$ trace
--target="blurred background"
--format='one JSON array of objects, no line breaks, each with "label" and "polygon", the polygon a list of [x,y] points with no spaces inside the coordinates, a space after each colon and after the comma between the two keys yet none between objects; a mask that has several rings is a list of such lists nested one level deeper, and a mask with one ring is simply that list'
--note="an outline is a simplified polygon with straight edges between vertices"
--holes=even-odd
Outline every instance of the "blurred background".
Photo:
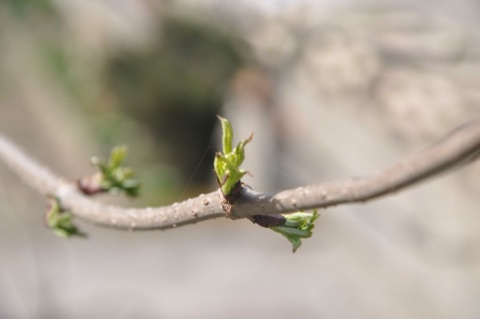
[{"label": "blurred background", "polygon": [[[143,185],[143,196],[136,201],[112,201],[131,206],[164,205],[216,189],[212,169],[213,155],[219,148],[220,132],[216,113],[231,119],[237,140],[255,132],[254,141],[248,145],[245,167],[254,175],[244,180],[256,190],[274,190],[368,174],[386,167],[400,158],[419,151],[455,127],[480,114],[480,6],[476,0],[371,1],[223,1],[85,0],[4,0],[0,2],[0,130],[57,173],[71,179],[93,173],[87,159],[93,155],[107,156],[113,145],[129,144],[129,164],[136,168]],[[335,207],[322,211],[313,236],[293,256],[290,245],[282,236],[245,221],[215,220],[173,230],[131,233],[99,228],[77,221],[90,238],[65,240],[56,237],[43,226],[44,199],[0,164],[0,318],[327,318],[478,318],[480,314],[480,268],[479,163],[469,166],[390,197],[366,204]]]}]

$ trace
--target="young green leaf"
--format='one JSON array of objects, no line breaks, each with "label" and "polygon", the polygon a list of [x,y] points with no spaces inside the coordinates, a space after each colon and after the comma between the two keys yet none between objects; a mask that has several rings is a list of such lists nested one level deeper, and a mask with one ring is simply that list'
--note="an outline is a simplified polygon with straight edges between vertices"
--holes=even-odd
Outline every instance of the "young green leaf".
[{"label": "young green leaf", "polygon": [[114,194],[123,193],[128,196],[135,197],[139,195],[140,188],[140,184],[135,177],[135,173],[133,168],[122,166],[127,154],[127,147],[123,145],[113,148],[108,163],[97,157],[92,157],[91,163],[99,169],[99,173],[89,177],[85,177],[79,180],[78,184],[81,190],[86,194],[90,195],[102,192],[109,192]]},{"label": "young green leaf", "polygon": [[217,116],[221,122],[222,128],[223,133],[222,138],[223,153],[226,154],[230,153],[232,150],[233,133],[233,129],[230,123],[227,119],[221,117],[221,116],[217,115]]},{"label": "young green leaf", "polygon": [[82,233],[73,223],[73,215],[69,212],[63,210],[60,204],[60,200],[56,197],[48,197],[48,202],[46,217],[46,223],[49,228],[51,228],[56,235],[64,238],[68,238],[73,236],[86,237],[86,234]]},{"label": "young green leaf", "polygon": [[247,139],[243,140],[232,150],[233,130],[231,124],[227,119],[218,116],[219,120],[221,121],[223,134],[222,136],[223,152],[217,152],[214,161],[214,169],[223,194],[228,195],[232,192],[233,188],[239,183],[241,179],[248,172],[239,168],[243,162],[245,158],[245,145],[251,141],[253,137],[253,134]]},{"label": "young green leaf", "polygon": [[281,234],[285,237],[291,242],[293,251],[294,253],[301,246],[302,242],[301,238],[308,238],[312,236],[312,232],[314,228],[314,224],[315,220],[319,217],[317,210],[313,210],[313,213],[298,212],[289,214],[282,215],[286,218],[284,225],[280,226],[271,227],[269,228]]},{"label": "young green leaf", "polygon": [[126,145],[121,145],[113,148],[111,152],[110,159],[108,165],[109,168],[114,169],[121,167],[125,158],[127,153],[127,149]]}]

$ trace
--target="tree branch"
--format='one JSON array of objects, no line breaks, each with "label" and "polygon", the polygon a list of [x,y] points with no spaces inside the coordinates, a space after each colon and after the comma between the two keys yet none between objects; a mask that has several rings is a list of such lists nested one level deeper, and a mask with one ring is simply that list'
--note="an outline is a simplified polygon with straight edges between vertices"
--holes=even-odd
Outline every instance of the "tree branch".
[{"label": "tree branch", "polygon": [[87,196],[77,189],[77,185],[60,178],[31,158],[5,136],[0,133],[0,159],[28,185],[44,195],[54,195],[59,198],[64,209],[70,211],[76,216],[89,222],[102,226],[129,230],[138,229],[166,229],[188,224],[192,224],[202,220],[225,216],[221,203],[221,193],[218,191],[179,203],[168,206],[155,208],[128,208],[102,204]]},{"label": "tree branch", "polygon": [[307,186],[271,193],[246,192],[233,207],[231,214],[235,218],[241,218],[250,215],[252,210],[256,210],[256,214],[276,214],[316,208],[324,208],[341,204],[363,202],[385,195],[394,193],[397,191],[458,166],[468,164],[476,159],[480,151],[480,120],[478,119],[460,126],[432,146],[421,152],[398,162],[389,168],[373,175],[351,179],[339,182],[333,182]]},{"label": "tree branch", "polygon": [[58,177],[32,159],[11,142],[8,138],[0,134],[0,159],[26,183],[44,195],[55,195],[60,199],[63,207],[82,219],[101,226],[123,229],[166,229],[224,216],[235,219],[258,215],[278,214],[317,208],[324,208],[341,204],[363,202],[385,195],[390,194],[457,166],[465,164],[473,160],[480,151],[480,120],[475,120],[460,127],[429,148],[409,158],[402,160],[388,169],[373,175],[341,181],[301,187],[272,193],[258,193],[245,187],[232,205],[226,203],[220,191],[214,192],[168,206],[153,208],[127,208],[102,204],[82,194],[74,184]]}]

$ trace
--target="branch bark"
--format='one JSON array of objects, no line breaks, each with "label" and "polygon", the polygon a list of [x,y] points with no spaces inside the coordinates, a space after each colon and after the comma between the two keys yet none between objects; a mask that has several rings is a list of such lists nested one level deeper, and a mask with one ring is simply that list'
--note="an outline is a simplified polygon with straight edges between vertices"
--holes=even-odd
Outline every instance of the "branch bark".
[{"label": "branch bark", "polygon": [[102,204],[84,195],[77,189],[76,185],[57,176],[31,158],[5,136],[0,133],[0,159],[27,184],[44,195],[55,195],[60,199],[63,207],[78,217],[92,223],[102,226],[121,229],[166,229],[210,219],[227,216],[233,219],[244,218],[254,215],[278,214],[317,208],[324,208],[341,204],[363,202],[395,192],[460,165],[466,164],[474,160],[480,151],[480,120],[475,120],[458,128],[430,147],[417,154],[402,160],[385,170],[372,175],[347,180],[300,187],[271,193],[259,193],[245,187],[232,205],[226,204],[220,190],[168,206],[152,208],[127,208]]}]

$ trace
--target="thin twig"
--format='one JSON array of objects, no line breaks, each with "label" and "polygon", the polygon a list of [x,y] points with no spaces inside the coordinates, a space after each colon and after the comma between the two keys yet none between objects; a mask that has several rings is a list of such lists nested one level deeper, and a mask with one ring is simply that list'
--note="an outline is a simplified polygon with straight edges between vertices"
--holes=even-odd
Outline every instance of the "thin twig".
[{"label": "thin twig", "polygon": [[27,184],[44,195],[56,195],[61,201],[62,207],[82,219],[101,226],[123,229],[163,229],[172,228],[186,224],[192,224],[199,221],[224,216],[225,214],[222,208],[220,192],[214,192],[178,203],[163,207],[149,208],[128,208],[103,204],[81,193],[77,188],[76,184],[67,181],[57,176],[30,157],[6,137],[0,133],[0,159]]},{"label": "thin twig", "polygon": [[394,193],[409,186],[458,166],[468,164],[476,159],[480,150],[480,120],[477,119],[461,126],[450,133],[430,147],[419,153],[398,162],[389,168],[373,175],[351,179],[339,182],[333,182],[307,186],[271,193],[260,193],[247,190],[235,205],[229,214],[237,219],[251,215],[254,209],[256,214],[276,214],[316,208],[324,208],[341,204],[363,202],[382,196]]},{"label": "thin twig", "polygon": [[221,192],[217,191],[168,206],[153,208],[126,208],[101,204],[79,192],[74,184],[60,178],[33,160],[4,136],[0,133],[0,159],[26,183],[44,195],[52,194],[60,198],[62,205],[78,217],[95,224],[107,227],[123,229],[166,229],[228,215],[232,218],[243,218],[254,215],[262,215],[286,213],[316,208],[324,208],[341,204],[363,202],[392,193],[446,171],[456,166],[473,160],[480,150],[480,120],[475,120],[458,128],[429,148],[409,158],[402,160],[388,169],[373,175],[336,182],[307,186],[271,193],[261,193],[245,188],[233,205],[225,205]]}]

